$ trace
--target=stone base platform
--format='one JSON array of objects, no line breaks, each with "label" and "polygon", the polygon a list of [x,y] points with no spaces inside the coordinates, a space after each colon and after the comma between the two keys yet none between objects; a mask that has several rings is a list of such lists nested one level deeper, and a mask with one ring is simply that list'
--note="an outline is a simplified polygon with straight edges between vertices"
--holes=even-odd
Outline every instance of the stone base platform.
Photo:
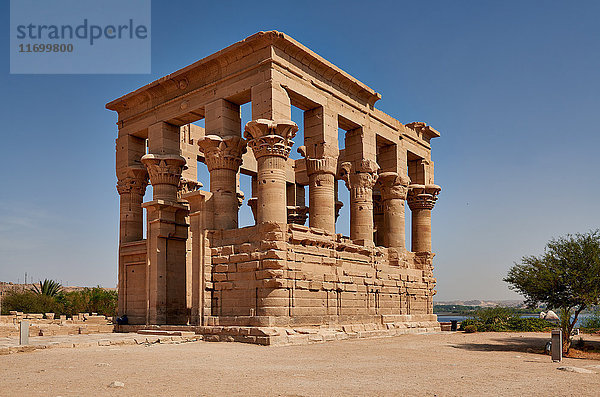
[{"label": "stone base platform", "polygon": [[177,331],[192,331],[202,336],[203,341],[216,342],[236,342],[256,344],[267,346],[302,345],[339,340],[384,337],[389,337],[406,334],[441,332],[441,328],[437,321],[416,321],[412,322],[405,322],[377,324],[376,323],[360,324],[338,325],[311,327],[296,327],[292,328],[280,327],[232,326],[149,325],[115,325],[115,332],[142,332],[147,333],[154,331],[172,332]]}]

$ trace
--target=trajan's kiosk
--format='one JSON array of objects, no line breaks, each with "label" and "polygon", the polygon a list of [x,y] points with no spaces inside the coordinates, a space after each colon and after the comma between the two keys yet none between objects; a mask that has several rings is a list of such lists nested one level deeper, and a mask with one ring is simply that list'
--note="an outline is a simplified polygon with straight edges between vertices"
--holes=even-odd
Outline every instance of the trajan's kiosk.
[{"label": "trajan's kiosk", "polygon": [[[127,315],[129,324],[117,326],[117,330],[156,328],[163,330],[193,330],[211,340],[232,340],[264,344],[280,344],[440,330],[433,308],[434,286],[431,241],[431,213],[441,188],[435,184],[430,140],[440,134],[422,121],[403,124],[373,106],[382,96],[282,32],[260,32],[107,104],[106,108],[118,112],[116,155],[117,190],[120,196],[120,230],[118,274],[119,315]],[[350,237],[336,234],[335,223],[342,203],[337,199],[337,183],[341,178],[350,192]],[[304,124],[302,158],[294,161],[289,156],[298,127],[291,119],[291,105],[303,110]],[[255,225],[238,229],[238,211],[245,193],[255,218]],[[202,190],[197,175],[198,162],[205,163],[210,173],[209,191]],[[405,201],[412,220],[411,247],[405,246]],[[240,105],[251,102],[252,120],[242,127]],[[252,192],[241,192],[239,186],[240,174],[252,177]],[[152,201],[142,202],[148,183],[152,184]],[[205,129],[190,123],[204,119]]]}]

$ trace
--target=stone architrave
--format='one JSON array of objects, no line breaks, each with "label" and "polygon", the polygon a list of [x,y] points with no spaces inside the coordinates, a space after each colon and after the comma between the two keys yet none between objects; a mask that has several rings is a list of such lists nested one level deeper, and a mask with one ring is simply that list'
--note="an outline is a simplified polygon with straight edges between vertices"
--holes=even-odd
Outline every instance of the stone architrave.
[{"label": "stone architrave", "polygon": [[246,124],[244,133],[248,146],[252,149],[257,162],[257,191],[256,218],[257,224],[265,222],[287,223],[286,188],[286,181],[285,166],[293,144],[291,140],[299,129],[292,120],[279,120],[257,119]]},{"label": "stone architrave", "polygon": [[377,172],[379,168],[375,161],[364,159],[353,163],[349,162],[345,162],[341,164],[341,176],[350,192],[350,216],[351,220],[350,229],[350,238],[355,241],[373,244],[373,204],[372,191],[378,177]]},{"label": "stone architrave", "polygon": [[384,228],[383,232],[384,246],[405,249],[405,212],[404,208],[410,182],[410,177],[403,175],[399,175],[395,172],[384,172],[379,175],[378,181],[383,203]]},{"label": "stone architrave", "polygon": [[204,154],[207,167],[210,173],[210,190],[213,194],[214,216],[214,225],[215,229],[234,229],[238,227],[238,217],[239,199],[237,189],[237,174],[242,162],[242,155],[246,150],[246,143],[240,136],[230,136],[222,137],[215,135],[208,135],[198,142],[198,143]]},{"label": "stone architrave", "polygon": [[432,252],[431,241],[431,212],[437,200],[437,197],[441,189],[438,185],[429,185],[411,184],[407,196],[407,201],[412,213],[412,252]]}]

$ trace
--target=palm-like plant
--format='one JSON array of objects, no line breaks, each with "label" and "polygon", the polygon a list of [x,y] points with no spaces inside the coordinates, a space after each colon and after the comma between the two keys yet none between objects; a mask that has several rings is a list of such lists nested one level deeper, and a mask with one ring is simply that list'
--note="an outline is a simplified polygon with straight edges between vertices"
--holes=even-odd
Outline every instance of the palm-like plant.
[{"label": "palm-like plant", "polygon": [[62,286],[59,282],[52,280],[46,279],[42,282],[41,280],[39,283],[39,288],[35,284],[31,291],[37,294],[45,295],[53,297],[58,295],[62,290]]}]

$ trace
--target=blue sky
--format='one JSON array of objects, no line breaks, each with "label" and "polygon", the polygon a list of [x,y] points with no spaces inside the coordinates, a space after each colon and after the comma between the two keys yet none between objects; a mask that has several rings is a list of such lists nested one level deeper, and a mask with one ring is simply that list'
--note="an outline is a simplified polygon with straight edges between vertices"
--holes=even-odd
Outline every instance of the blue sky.
[{"label": "blue sky", "polygon": [[[523,255],[540,253],[546,241],[552,237],[600,227],[598,168],[600,89],[599,2],[507,1],[349,2],[190,2],[174,1],[152,1],[152,73],[148,75],[9,75],[9,32],[1,40],[0,100],[2,164],[0,172],[0,281],[22,281],[25,272],[37,279],[51,277],[72,285],[116,286],[116,259],[118,232],[118,198],[114,168],[116,114],[104,109],[105,103],[261,30],[280,29],[382,94],[376,106],[402,122],[425,121],[443,134],[432,143],[437,182],[443,189],[433,213],[433,232],[438,300],[478,298],[485,299],[508,299],[517,297],[501,280],[509,267]],[[3,1],[0,10],[8,27],[9,3]]]}]

